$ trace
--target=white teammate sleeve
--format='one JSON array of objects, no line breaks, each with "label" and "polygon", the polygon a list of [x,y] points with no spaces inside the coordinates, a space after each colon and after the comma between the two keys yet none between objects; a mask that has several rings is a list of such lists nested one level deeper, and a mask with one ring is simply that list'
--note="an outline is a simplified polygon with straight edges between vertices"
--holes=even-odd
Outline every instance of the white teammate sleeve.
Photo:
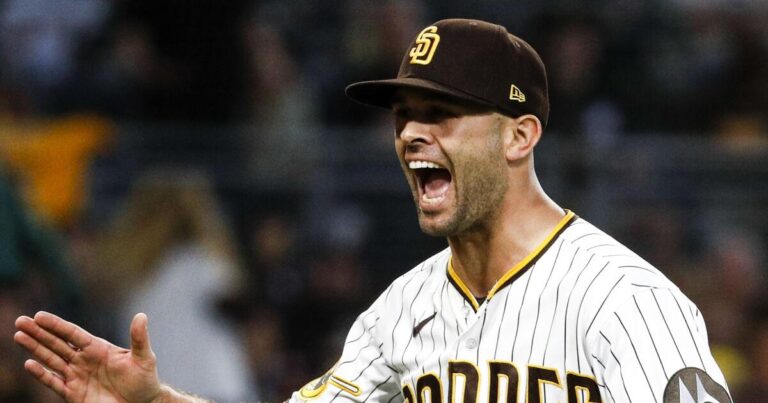
[{"label": "white teammate sleeve", "polygon": [[386,362],[382,349],[383,344],[378,336],[383,310],[377,308],[383,303],[381,296],[368,310],[359,315],[348,333],[340,359],[326,374],[310,382],[298,391],[294,392],[288,402],[384,402],[397,401],[401,394],[398,373]]},{"label": "white teammate sleeve", "polygon": [[695,305],[677,289],[657,288],[648,288],[634,294],[617,309],[602,319],[602,323],[587,336],[587,351],[605,402],[623,402],[692,403],[705,402],[732,403],[722,372],[710,353],[704,320]]}]

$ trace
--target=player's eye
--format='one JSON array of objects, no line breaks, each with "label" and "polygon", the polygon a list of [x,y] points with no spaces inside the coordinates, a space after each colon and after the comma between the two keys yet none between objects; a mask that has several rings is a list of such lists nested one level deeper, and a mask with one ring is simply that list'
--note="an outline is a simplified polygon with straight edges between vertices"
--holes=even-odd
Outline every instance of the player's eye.
[{"label": "player's eye", "polygon": [[409,118],[410,114],[411,114],[409,109],[405,108],[395,108],[394,111],[395,118],[399,120],[404,120],[408,118]]},{"label": "player's eye", "polygon": [[456,117],[457,113],[441,105],[429,105],[428,107],[415,109],[402,106],[395,106],[393,110],[395,118],[396,137],[400,133],[407,123],[411,121],[415,121],[421,123],[434,124],[438,124],[448,119]]},{"label": "player's eye", "polygon": [[405,126],[407,122],[411,120],[411,114],[409,110],[404,108],[397,108],[394,110],[395,122],[395,136],[399,136]]},{"label": "player's eye", "polygon": [[443,107],[439,106],[433,106],[426,111],[424,116],[425,120],[431,123],[437,123],[449,118],[455,117],[455,114],[447,109]]}]

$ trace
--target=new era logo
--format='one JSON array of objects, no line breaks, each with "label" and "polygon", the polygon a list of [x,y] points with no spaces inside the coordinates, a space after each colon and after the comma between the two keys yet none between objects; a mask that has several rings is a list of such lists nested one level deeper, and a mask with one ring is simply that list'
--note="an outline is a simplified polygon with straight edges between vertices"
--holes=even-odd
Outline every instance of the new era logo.
[{"label": "new era logo", "polygon": [[440,37],[437,33],[438,28],[435,26],[431,26],[424,29],[418,36],[415,42],[415,46],[410,51],[409,55],[411,64],[416,64],[427,65],[431,62],[440,40]]},{"label": "new era logo", "polygon": [[525,102],[526,101],[526,97],[525,95],[516,85],[512,84],[510,90],[510,92],[509,99],[515,101],[521,102]]}]

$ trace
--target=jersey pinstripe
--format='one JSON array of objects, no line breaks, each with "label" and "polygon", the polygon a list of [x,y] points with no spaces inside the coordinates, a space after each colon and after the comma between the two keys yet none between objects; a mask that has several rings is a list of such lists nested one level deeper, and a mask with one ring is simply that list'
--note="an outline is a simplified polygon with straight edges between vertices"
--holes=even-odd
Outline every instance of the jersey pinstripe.
[{"label": "jersey pinstripe", "polygon": [[669,402],[662,397],[671,378],[683,368],[700,368],[721,386],[726,383],[709,350],[705,323],[696,306],[656,268],[586,221],[570,212],[532,254],[507,272],[479,303],[452,269],[450,249],[443,250],[395,280],[352,325],[338,363],[329,372],[293,394],[291,401],[314,400],[324,402],[552,402]]}]

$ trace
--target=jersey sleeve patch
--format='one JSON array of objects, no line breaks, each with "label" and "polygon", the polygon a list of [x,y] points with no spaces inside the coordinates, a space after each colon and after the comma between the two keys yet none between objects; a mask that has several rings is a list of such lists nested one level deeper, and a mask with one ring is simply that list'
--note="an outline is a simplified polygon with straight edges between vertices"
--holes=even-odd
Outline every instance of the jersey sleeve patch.
[{"label": "jersey sleeve patch", "polygon": [[300,389],[299,394],[302,399],[307,400],[313,399],[319,396],[327,389],[328,383],[332,374],[332,369],[326,373],[322,376],[311,381],[304,386]]},{"label": "jersey sleeve patch", "polygon": [[322,376],[311,381],[299,390],[299,396],[304,400],[311,400],[316,398],[323,394],[330,384],[341,390],[353,396],[358,396],[363,392],[357,384],[333,374],[333,372],[336,368],[335,366]]},{"label": "jersey sleeve patch", "polygon": [[676,372],[669,380],[664,392],[664,403],[732,403],[732,400],[725,388],[712,379],[706,372],[698,368],[689,367]]}]

